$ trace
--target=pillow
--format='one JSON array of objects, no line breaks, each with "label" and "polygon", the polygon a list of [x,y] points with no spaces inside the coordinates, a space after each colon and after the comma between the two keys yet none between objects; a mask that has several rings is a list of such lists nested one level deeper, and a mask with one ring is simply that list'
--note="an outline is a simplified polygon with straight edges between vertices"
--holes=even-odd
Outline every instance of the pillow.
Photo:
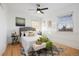
[{"label": "pillow", "polygon": [[35,35],[35,31],[22,31],[21,34],[21,36],[34,36]]},{"label": "pillow", "polygon": [[21,36],[26,36],[25,31],[22,31],[21,34]]},{"label": "pillow", "polygon": [[29,31],[28,34],[28,36],[34,36],[35,34],[35,32],[33,31]]},{"label": "pillow", "polygon": [[21,32],[21,36],[23,36],[23,33],[25,32]]},{"label": "pillow", "polygon": [[25,30],[25,34],[27,37],[29,32],[27,30],[26,32]]}]

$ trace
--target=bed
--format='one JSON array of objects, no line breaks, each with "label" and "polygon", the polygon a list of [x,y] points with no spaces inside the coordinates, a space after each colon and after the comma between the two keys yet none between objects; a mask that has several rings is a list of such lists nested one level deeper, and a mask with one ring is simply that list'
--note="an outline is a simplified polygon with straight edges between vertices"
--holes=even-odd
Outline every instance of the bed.
[{"label": "bed", "polygon": [[25,34],[25,32],[27,32],[31,31],[35,32],[35,29],[31,27],[23,27],[25,28],[20,28],[20,30],[21,42],[24,49],[25,54],[28,55],[28,53],[32,48],[32,46],[36,41],[39,37],[41,35],[37,35],[36,32],[34,36],[27,36],[27,34],[25,35],[23,35],[22,34],[23,31],[24,33]]}]

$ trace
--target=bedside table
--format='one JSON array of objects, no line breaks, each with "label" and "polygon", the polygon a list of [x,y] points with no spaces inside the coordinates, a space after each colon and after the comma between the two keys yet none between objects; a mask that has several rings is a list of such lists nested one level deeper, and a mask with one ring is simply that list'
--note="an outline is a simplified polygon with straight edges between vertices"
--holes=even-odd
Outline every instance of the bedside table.
[{"label": "bedside table", "polygon": [[18,42],[18,38],[19,36],[18,35],[14,36],[16,35],[10,37],[12,37],[12,44],[14,44]]}]

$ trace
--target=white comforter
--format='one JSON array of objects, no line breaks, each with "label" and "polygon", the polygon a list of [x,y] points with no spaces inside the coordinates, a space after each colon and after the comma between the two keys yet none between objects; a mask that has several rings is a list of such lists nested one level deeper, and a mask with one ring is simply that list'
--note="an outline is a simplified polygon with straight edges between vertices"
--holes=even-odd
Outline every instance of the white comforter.
[{"label": "white comforter", "polygon": [[32,46],[36,41],[39,37],[39,35],[35,35],[37,36],[27,36],[23,37],[25,36],[21,37],[21,39],[22,45],[26,54],[27,55],[28,55],[28,51],[30,51],[32,47]]}]

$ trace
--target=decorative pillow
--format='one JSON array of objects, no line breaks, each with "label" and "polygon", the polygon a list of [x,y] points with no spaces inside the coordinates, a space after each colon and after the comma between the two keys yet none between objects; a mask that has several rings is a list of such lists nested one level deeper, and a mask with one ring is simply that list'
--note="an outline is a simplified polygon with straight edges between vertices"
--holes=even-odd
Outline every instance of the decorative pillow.
[{"label": "decorative pillow", "polygon": [[24,36],[25,32],[23,30],[21,33],[21,36]]},{"label": "decorative pillow", "polygon": [[23,32],[21,32],[21,36],[23,36]]},{"label": "decorative pillow", "polygon": [[34,36],[35,35],[35,31],[22,31],[21,34],[21,36]]},{"label": "decorative pillow", "polygon": [[34,36],[35,34],[35,32],[33,31],[29,31],[28,34],[28,36]]},{"label": "decorative pillow", "polygon": [[27,37],[29,32],[27,30],[26,32],[25,30],[25,34]]}]

